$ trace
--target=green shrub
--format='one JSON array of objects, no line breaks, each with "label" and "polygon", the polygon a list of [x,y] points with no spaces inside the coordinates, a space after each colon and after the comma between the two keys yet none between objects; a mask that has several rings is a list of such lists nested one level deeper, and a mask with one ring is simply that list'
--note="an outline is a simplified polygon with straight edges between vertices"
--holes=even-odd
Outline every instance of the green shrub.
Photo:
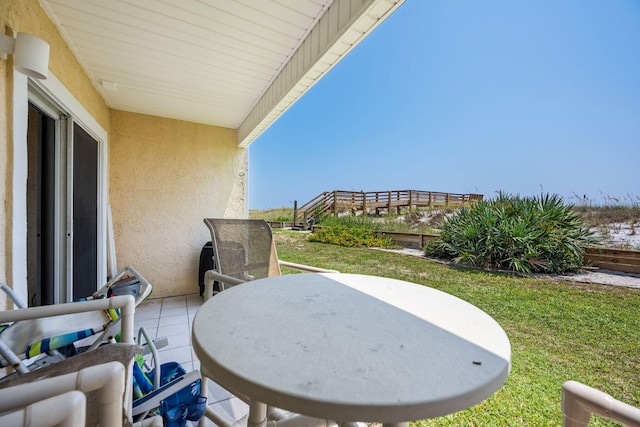
[{"label": "green shrub", "polygon": [[393,246],[393,242],[390,238],[382,237],[378,234],[372,225],[366,221],[357,219],[357,217],[347,217],[341,218],[325,217],[321,228],[309,236],[309,241],[326,243],[349,247],[386,247]]},{"label": "green shrub", "polygon": [[486,268],[503,269],[526,273],[534,272],[559,273],[579,270],[583,265],[583,256],[584,246],[597,243],[597,239],[574,211],[570,205],[565,205],[558,195],[542,195],[538,197],[522,197],[500,193],[496,199],[483,201],[471,206],[463,207],[451,216],[442,225],[440,235],[425,248],[426,255],[451,259],[458,262]]}]

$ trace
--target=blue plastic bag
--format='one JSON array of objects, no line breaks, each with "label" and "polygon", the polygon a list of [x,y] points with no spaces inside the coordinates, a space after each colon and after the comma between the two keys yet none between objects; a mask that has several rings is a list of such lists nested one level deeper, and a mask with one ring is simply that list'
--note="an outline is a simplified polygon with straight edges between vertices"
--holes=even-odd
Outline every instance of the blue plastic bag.
[{"label": "blue plastic bag", "polygon": [[[200,378],[162,401],[160,407],[160,413],[164,419],[165,426],[176,427],[183,427],[187,420],[192,421],[198,421],[203,415],[206,407],[207,397],[200,397]],[[170,362],[161,365],[161,371],[160,380],[163,385],[187,373],[177,362]],[[153,370],[148,376],[153,377]]]}]

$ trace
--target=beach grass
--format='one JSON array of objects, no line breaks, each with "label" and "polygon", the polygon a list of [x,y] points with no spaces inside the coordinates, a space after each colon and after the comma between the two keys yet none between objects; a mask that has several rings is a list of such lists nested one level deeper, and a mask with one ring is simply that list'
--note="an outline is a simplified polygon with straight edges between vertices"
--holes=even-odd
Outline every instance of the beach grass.
[{"label": "beach grass", "polygon": [[281,222],[289,222],[293,220],[294,211],[292,207],[279,207],[275,208],[260,210],[249,210],[249,219],[262,219],[266,221]]}]

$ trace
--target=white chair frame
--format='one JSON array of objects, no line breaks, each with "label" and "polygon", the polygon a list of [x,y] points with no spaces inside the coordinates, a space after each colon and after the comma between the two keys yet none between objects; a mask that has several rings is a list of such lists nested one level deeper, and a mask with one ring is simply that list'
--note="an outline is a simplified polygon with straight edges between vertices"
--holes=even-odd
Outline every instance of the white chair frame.
[{"label": "white chair frame", "polygon": [[640,409],[624,403],[601,391],[575,381],[568,381],[563,384],[562,391],[562,401],[563,423],[563,427],[585,427],[589,424],[592,412],[593,413],[631,427],[640,427]]}]

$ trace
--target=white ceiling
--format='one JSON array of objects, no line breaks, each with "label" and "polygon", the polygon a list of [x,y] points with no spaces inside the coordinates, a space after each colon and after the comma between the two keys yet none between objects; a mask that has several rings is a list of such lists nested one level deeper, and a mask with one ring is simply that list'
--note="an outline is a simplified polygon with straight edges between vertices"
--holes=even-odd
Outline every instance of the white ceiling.
[{"label": "white ceiling", "polygon": [[247,146],[310,87],[405,0],[61,0],[39,0],[109,106],[115,109],[237,129],[239,146]]}]

